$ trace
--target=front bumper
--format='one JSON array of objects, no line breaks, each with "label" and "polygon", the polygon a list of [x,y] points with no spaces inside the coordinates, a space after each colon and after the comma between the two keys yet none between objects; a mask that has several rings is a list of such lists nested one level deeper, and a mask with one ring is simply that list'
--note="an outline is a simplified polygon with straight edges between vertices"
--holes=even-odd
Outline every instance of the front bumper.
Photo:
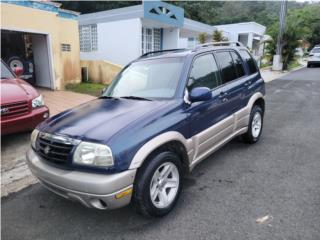
[{"label": "front bumper", "polygon": [[11,119],[4,119],[6,120],[1,119],[1,134],[4,135],[9,134],[26,131],[28,130],[32,130],[40,123],[49,117],[49,112],[48,108],[46,106],[38,108],[32,110],[31,112],[26,115],[15,117]]},{"label": "front bumper", "polygon": [[[34,151],[32,148],[27,153],[27,162],[31,171],[45,187],[57,194],[68,199],[78,201],[87,207],[101,209],[112,209],[124,206],[130,203],[131,199],[133,183],[136,172],[136,170],[129,170],[119,173],[106,175],[59,169],[51,166],[42,161]],[[123,197],[117,199],[118,193],[127,192]]]}]

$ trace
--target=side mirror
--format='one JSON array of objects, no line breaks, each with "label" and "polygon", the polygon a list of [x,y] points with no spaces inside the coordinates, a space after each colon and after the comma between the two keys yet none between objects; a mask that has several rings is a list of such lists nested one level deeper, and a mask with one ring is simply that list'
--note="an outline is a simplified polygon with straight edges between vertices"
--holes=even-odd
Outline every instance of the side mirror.
[{"label": "side mirror", "polygon": [[19,67],[15,67],[13,71],[17,77],[20,77],[23,73],[23,68]]},{"label": "side mirror", "polygon": [[190,97],[189,97],[191,102],[195,102],[204,101],[210,100],[212,98],[212,94],[209,88],[205,87],[195,87],[197,88],[193,88],[190,93]]},{"label": "side mirror", "polygon": [[108,87],[104,87],[101,91],[101,94],[104,94],[105,91],[107,91]]}]

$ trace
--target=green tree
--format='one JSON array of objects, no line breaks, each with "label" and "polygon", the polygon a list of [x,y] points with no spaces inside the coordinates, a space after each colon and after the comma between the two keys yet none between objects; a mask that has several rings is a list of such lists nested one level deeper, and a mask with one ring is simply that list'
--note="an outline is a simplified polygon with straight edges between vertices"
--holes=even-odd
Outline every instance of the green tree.
[{"label": "green tree", "polygon": [[[295,52],[296,48],[300,46],[301,42],[309,42],[311,45],[311,47],[320,42],[320,4],[313,4],[307,5],[301,9],[293,9],[289,10],[287,15],[286,22],[286,27],[282,43],[282,50],[283,68],[287,69],[289,63],[294,60],[295,56]],[[267,48],[267,52],[271,55],[275,55],[276,43],[277,39],[279,30],[279,23],[275,22],[268,30],[268,34],[274,39],[269,44]]]},{"label": "green tree", "polygon": [[198,37],[198,39],[200,44],[204,44],[205,43],[207,38],[207,34],[205,33],[200,33]]},{"label": "green tree", "polygon": [[217,42],[228,41],[228,38],[227,38],[223,36],[223,32],[216,29],[213,33],[212,36],[212,38],[213,42]]}]

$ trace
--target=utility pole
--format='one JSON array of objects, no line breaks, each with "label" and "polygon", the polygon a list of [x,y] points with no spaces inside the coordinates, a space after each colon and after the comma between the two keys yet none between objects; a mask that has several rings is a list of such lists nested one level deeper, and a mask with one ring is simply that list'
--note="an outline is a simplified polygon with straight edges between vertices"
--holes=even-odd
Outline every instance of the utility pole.
[{"label": "utility pole", "polygon": [[279,32],[277,40],[276,55],[274,55],[273,60],[273,65],[272,69],[275,70],[279,71],[283,69],[282,54],[282,45],[283,35],[285,31],[285,26],[287,10],[287,0],[282,0],[280,9],[279,18]]}]

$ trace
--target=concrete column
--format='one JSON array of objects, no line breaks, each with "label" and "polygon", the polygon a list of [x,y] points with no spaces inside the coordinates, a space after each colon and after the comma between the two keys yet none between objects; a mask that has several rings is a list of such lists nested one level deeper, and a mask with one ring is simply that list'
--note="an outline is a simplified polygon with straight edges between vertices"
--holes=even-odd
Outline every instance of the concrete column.
[{"label": "concrete column", "polygon": [[253,45],[253,33],[248,33],[247,47],[251,50]]}]

